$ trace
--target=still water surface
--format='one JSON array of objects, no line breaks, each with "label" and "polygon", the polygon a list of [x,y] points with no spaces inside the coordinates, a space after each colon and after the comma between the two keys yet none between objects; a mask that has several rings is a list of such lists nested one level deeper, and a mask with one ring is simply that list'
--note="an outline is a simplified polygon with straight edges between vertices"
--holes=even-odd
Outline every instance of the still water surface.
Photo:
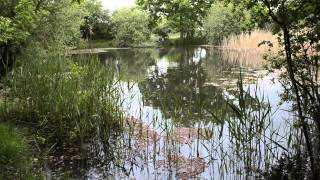
[{"label": "still water surface", "polygon": [[58,174],[67,171],[70,177],[92,179],[187,179],[193,178],[206,179],[254,179],[263,177],[265,170],[275,163],[283,150],[274,145],[274,141],[286,146],[286,134],[289,130],[284,128],[286,124],[293,117],[286,111],[291,108],[289,103],[281,103],[280,95],[282,89],[275,73],[268,73],[262,69],[263,62],[261,54],[253,52],[239,52],[199,47],[189,48],[135,49],[111,50],[98,54],[99,58],[104,66],[114,68],[121,80],[120,85],[122,97],[122,106],[126,116],[124,132],[106,141],[97,137],[86,147],[88,151],[87,158],[76,161],[72,158],[67,162],[63,162],[59,170],[52,170]]}]

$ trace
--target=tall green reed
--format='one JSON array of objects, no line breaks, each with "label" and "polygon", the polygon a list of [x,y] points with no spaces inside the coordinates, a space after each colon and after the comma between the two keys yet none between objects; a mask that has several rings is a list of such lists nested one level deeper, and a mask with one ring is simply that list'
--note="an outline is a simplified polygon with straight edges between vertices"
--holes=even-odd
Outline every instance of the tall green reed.
[{"label": "tall green reed", "polygon": [[98,133],[108,134],[111,130],[121,128],[123,116],[120,106],[120,94],[117,81],[115,81],[113,73],[110,69],[101,65],[97,57],[76,57],[87,59],[86,63],[82,63],[76,62],[74,58],[68,57],[58,52],[53,51],[48,53],[40,53],[34,56],[23,59],[5,79],[4,83],[8,88],[8,92],[6,96],[3,110],[1,113],[6,120],[13,120],[34,127],[36,131],[44,140],[52,138],[59,142],[71,140],[80,140],[81,142],[86,138]]}]

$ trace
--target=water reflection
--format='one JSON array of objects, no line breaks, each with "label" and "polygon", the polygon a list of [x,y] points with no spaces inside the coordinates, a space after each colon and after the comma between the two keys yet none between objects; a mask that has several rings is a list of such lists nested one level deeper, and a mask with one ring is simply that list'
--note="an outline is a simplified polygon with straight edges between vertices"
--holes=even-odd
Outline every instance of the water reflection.
[{"label": "water reflection", "polygon": [[[260,62],[254,64],[254,61],[235,60],[234,56],[230,57],[221,50],[195,47],[195,48],[145,49],[111,50],[107,53],[99,54],[99,58],[104,66],[114,68],[121,80],[119,86],[122,90],[123,101],[122,106],[127,116],[123,132],[115,134],[106,140],[98,135],[92,140],[81,154],[81,162],[85,162],[80,169],[85,173],[80,176],[90,179],[114,178],[119,179],[187,179],[200,177],[206,179],[228,179],[259,178],[263,177],[263,173],[274,157],[269,151],[273,148],[268,137],[273,133],[273,123],[267,113],[275,109],[278,102],[272,102],[272,106],[262,99],[261,91],[251,91],[261,82],[265,83],[266,77],[260,68]],[[270,84],[269,88],[276,88],[268,95],[277,96],[275,92],[279,90],[279,85],[274,86]],[[70,177],[77,177],[78,169],[70,173]],[[275,150],[271,153],[278,153],[281,151]],[[240,76],[243,85],[239,84]],[[70,163],[66,167],[74,167]],[[274,101],[280,100],[275,97]]]},{"label": "water reflection", "polygon": [[[147,79],[139,83],[139,88],[143,96],[143,100],[145,105],[160,109],[166,119],[172,118],[174,121],[179,122],[186,126],[191,126],[200,120],[205,120],[204,117],[209,115],[208,109],[217,109],[214,107],[220,106],[224,101],[222,89],[209,84],[205,84],[207,79],[207,75],[203,66],[203,58],[198,51],[182,50],[177,57],[168,55],[168,61],[173,61],[175,66],[167,67],[165,74],[158,70],[158,66],[150,73]],[[225,109],[221,111],[221,117],[229,110]],[[171,58],[178,58],[176,59],[169,59]]]}]

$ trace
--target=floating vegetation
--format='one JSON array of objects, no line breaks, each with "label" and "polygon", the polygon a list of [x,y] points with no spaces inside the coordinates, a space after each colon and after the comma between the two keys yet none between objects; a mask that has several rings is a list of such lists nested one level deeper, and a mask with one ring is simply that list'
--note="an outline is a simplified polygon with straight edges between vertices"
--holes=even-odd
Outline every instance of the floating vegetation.
[{"label": "floating vegetation", "polygon": [[133,117],[129,118],[127,118],[127,121],[129,125],[129,129],[128,130],[129,132],[133,132],[133,136],[136,138],[137,138],[139,148],[140,147],[144,147],[157,142],[160,138],[160,135],[155,131],[145,125],[143,121],[136,119]]},{"label": "floating vegetation", "polygon": [[197,157],[195,158],[185,158],[184,156],[180,156],[176,154],[169,154],[166,159],[167,160],[158,160],[156,163],[157,168],[160,168],[164,170],[162,171],[174,171],[175,174],[178,179],[183,179],[183,180],[192,178],[196,178],[197,176],[205,171],[206,165],[204,158]]},{"label": "floating vegetation", "polygon": [[197,139],[208,140],[211,138],[212,138],[212,134],[211,130],[203,128],[191,128],[182,127],[178,128],[174,128],[173,132],[171,133],[166,137],[168,141],[169,140],[174,141],[183,144],[190,144]]}]

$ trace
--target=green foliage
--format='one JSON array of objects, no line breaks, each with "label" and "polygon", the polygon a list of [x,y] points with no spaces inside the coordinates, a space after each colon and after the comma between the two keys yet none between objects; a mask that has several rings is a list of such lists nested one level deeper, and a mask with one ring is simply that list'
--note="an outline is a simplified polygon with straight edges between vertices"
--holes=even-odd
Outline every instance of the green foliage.
[{"label": "green foliage", "polygon": [[1,31],[0,38],[0,43],[6,43],[9,41],[7,40],[13,39],[14,28],[12,27],[11,23],[11,19],[0,16],[0,33]]},{"label": "green foliage", "polygon": [[153,30],[153,34],[154,32],[159,38],[159,42],[161,42],[167,40],[169,38],[169,34],[172,30],[172,29],[169,24],[166,20],[162,20],[162,22],[161,20]]},{"label": "green foliage", "polygon": [[64,48],[67,46],[71,46],[76,45],[80,37],[79,27],[83,19],[84,11],[82,7],[77,3],[73,3],[69,0],[50,1],[46,0],[33,1],[27,0],[5,0],[0,2],[0,60],[0,72],[2,73],[4,68],[7,71],[16,59],[18,54],[28,45],[32,46],[36,45],[40,46],[44,49],[49,49],[49,47]]},{"label": "green foliage", "polygon": [[14,60],[15,60],[17,52],[20,50],[21,46],[30,35],[33,29],[35,18],[35,5],[33,1],[27,0],[13,0],[15,1],[8,0],[4,0],[0,2],[0,61],[0,74],[7,70]]},{"label": "green foliage", "polygon": [[33,31],[29,43],[32,44],[36,43],[43,48],[47,49],[50,47],[55,47],[59,48],[69,46],[75,46],[79,42],[81,35],[80,31],[80,27],[83,21],[83,18],[85,14],[85,8],[77,3],[72,3],[68,0],[60,0],[59,2],[49,3],[43,4],[42,9],[38,11],[37,16],[37,20],[36,27]]},{"label": "green foliage", "polygon": [[211,43],[220,44],[222,40],[232,34],[238,34],[243,31],[247,31],[252,29],[251,18],[251,14],[247,11],[242,11],[240,14],[240,8],[238,8],[231,4],[226,5],[220,2],[214,3],[204,21],[204,30],[209,42]]},{"label": "green foliage", "polygon": [[121,47],[134,46],[142,46],[149,40],[150,36],[150,31],[148,28],[148,18],[146,14],[142,11],[137,9],[131,9],[126,8],[115,11],[112,16],[112,21],[114,24],[113,30],[115,38],[114,40],[116,45]]},{"label": "green foliage", "polygon": [[147,11],[151,15],[153,24],[155,24],[159,19],[163,18],[167,19],[171,26],[177,30],[181,34],[181,38],[189,38],[194,36],[195,29],[202,26],[202,21],[205,16],[207,11],[210,7],[214,0],[172,0],[174,1],[160,0],[156,1],[152,0],[137,0],[137,4]]},{"label": "green foliage", "polygon": [[108,11],[103,9],[101,2],[96,0],[89,0],[85,2],[84,6],[87,11],[88,11],[88,15],[84,17],[84,22],[81,28],[82,37],[86,39],[91,39],[89,38],[98,39],[110,39],[112,38],[111,29],[111,18]]},{"label": "green foliage", "polygon": [[[9,4],[5,0],[4,4],[0,4],[0,8],[2,12],[0,12],[0,46],[9,42],[9,41],[14,44],[17,44],[26,39],[30,34],[30,30],[34,21],[35,16],[34,9],[34,5],[33,1],[25,0],[20,0],[18,3],[17,1],[14,7],[13,5],[11,10],[4,6]],[[13,16],[7,16],[13,11],[15,15]]]},{"label": "green foliage", "polygon": [[11,172],[19,172],[21,173],[26,170],[30,164],[30,162],[28,154],[28,146],[21,132],[16,128],[10,125],[2,123],[1,125],[0,123],[0,168],[1,170],[0,179],[4,176]]}]

